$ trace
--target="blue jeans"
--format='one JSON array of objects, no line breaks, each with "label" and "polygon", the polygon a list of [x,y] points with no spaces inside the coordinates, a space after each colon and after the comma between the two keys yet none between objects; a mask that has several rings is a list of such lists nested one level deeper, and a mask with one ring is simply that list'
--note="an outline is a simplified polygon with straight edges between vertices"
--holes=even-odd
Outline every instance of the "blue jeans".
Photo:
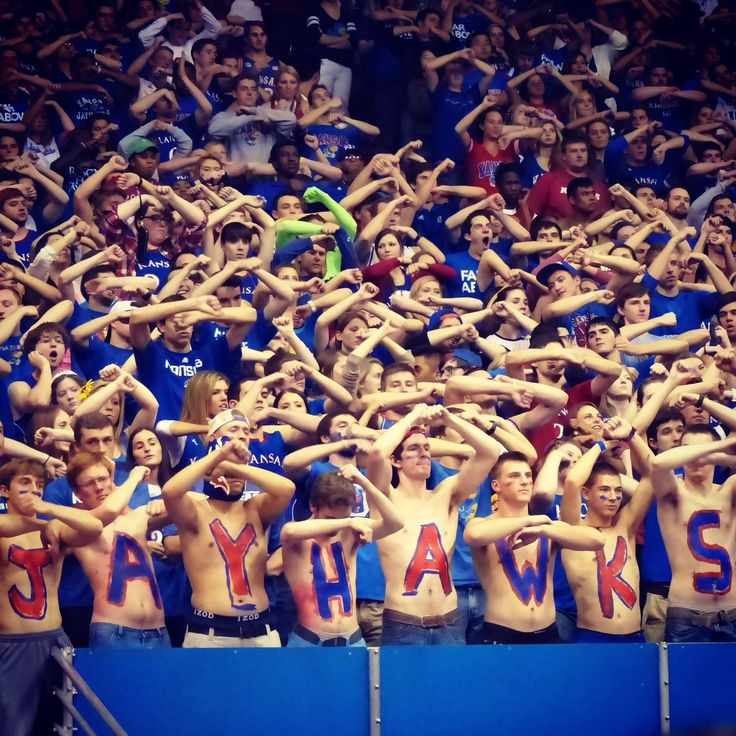
[{"label": "blue jeans", "polygon": [[577,638],[577,611],[564,611],[558,608],[556,611],[556,621],[559,637],[565,643],[574,643]]},{"label": "blue jeans", "polygon": [[[704,614],[698,611],[669,606],[665,627],[665,641],[673,643],[696,642],[736,642],[736,609],[708,614]],[[707,618],[712,619],[706,623],[703,619]],[[688,620],[688,613],[692,615],[692,619]]]},{"label": "blue jeans", "polygon": [[461,613],[465,624],[465,639],[467,644],[476,644],[480,642],[482,633],[482,625],[484,618],[486,603],[486,598],[485,593],[480,585],[469,585],[465,586],[457,586],[456,589],[458,601],[458,609]]},{"label": "blue jeans", "polygon": [[425,627],[393,621],[384,617],[382,631],[381,646],[416,645],[436,646],[441,645],[465,645],[465,618],[459,615],[454,623],[436,627]]},{"label": "blue jeans", "polygon": [[109,623],[99,622],[92,622],[90,629],[90,635],[89,648],[139,649],[166,648],[172,647],[166,627],[151,629],[137,629]]}]

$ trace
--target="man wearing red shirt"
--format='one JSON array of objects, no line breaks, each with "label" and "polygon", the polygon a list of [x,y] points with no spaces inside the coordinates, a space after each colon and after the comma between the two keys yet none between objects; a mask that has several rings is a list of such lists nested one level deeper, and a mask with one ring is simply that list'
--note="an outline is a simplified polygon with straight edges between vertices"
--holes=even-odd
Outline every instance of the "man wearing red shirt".
[{"label": "man wearing red shirt", "polygon": [[[572,210],[567,194],[567,186],[573,178],[589,177],[588,166],[588,146],[585,138],[575,135],[566,138],[561,144],[562,166],[543,175],[535,182],[523,203],[522,209],[526,209],[531,220],[535,215],[560,221],[572,216]],[[602,182],[593,179],[595,193],[599,205],[596,209],[596,217],[611,208],[609,192]]]}]

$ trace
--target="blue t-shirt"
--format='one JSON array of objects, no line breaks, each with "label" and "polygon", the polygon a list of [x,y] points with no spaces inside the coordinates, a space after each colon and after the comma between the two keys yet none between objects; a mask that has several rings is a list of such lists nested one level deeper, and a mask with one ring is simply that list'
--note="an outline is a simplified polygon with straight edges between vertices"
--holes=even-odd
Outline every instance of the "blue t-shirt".
[{"label": "blue t-shirt", "polygon": [[465,160],[467,151],[460,137],[455,131],[455,127],[459,121],[480,103],[480,92],[476,87],[466,91],[455,92],[450,90],[445,83],[440,82],[435,90],[430,96],[433,124],[432,149],[433,160],[438,161],[449,158],[459,163]]},{"label": "blue t-shirt", "polygon": [[353,147],[358,148],[364,134],[358,129],[349,123],[340,122],[332,124],[312,124],[306,128],[305,133],[317,136],[319,147],[330,162],[334,162],[340,152]]},{"label": "blue t-shirt", "polygon": [[96,334],[89,338],[87,347],[72,343],[72,363],[78,367],[79,374],[88,379],[96,379],[99,375],[99,371],[106,366],[112,364],[122,366],[133,353],[132,348],[124,348],[115,346],[101,339]]},{"label": "blue t-shirt", "polygon": [[677,319],[677,328],[666,327],[666,326],[654,328],[651,332],[658,335],[672,335],[700,328],[701,324],[717,313],[719,294],[715,292],[697,291],[681,291],[675,296],[666,296],[658,292],[656,288],[659,282],[650,275],[646,273],[641,282],[645,286],[650,289],[650,317],[654,318],[669,312],[675,312]]},{"label": "blue t-shirt", "polygon": [[[458,514],[458,527],[455,544],[455,549],[451,565],[451,573],[454,584],[458,586],[479,584],[469,545],[464,541],[464,531],[467,524],[472,518],[482,518],[491,515],[491,494],[490,479],[486,478],[481,484],[475,494],[460,504]],[[446,468],[447,473],[453,475],[458,472]]]},{"label": "blue t-shirt", "polygon": [[150,340],[144,349],[134,349],[139,378],[152,392],[159,402],[158,420],[179,419],[184,393],[188,380],[201,370],[216,370],[229,374],[233,373],[233,357],[239,363],[239,348],[232,352],[224,337],[185,352],[175,352],[165,347],[162,340]]},{"label": "blue t-shirt", "polygon": [[447,296],[451,298],[464,297],[472,297],[483,298],[483,294],[478,287],[477,278],[477,273],[480,260],[471,255],[465,250],[460,252],[450,254],[446,258],[445,265],[455,269],[457,276],[447,284]]},{"label": "blue t-shirt", "polygon": [[110,105],[102,94],[93,90],[59,93],[57,97],[60,104],[77,128],[88,128],[91,118],[97,115],[112,116],[112,110]]},{"label": "blue t-shirt", "polygon": [[262,68],[256,72],[256,63],[246,55],[243,60],[243,71],[249,70],[257,73],[257,83],[259,88],[274,90],[276,77],[278,76],[280,65],[279,61],[272,57],[268,63]]}]

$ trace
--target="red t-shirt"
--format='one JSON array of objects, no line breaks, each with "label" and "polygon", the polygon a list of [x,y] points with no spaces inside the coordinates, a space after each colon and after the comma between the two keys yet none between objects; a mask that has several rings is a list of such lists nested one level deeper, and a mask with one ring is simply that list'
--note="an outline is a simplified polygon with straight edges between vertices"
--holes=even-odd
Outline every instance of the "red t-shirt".
[{"label": "red t-shirt", "polygon": [[495,185],[495,171],[501,163],[519,160],[511,145],[503,150],[499,148],[498,153],[494,155],[489,152],[482,143],[478,143],[471,139],[466,159],[470,185],[484,188],[489,195],[497,193]]},{"label": "red t-shirt", "polygon": [[[535,182],[530,191],[526,202],[531,213],[556,220],[561,220],[571,216],[572,211],[567,198],[567,185],[575,177],[566,170],[562,169],[549,172],[544,174]],[[594,188],[602,212],[611,208],[610,196],[606,186],[593,178]]]},{"label": "red t-shirt", "polygon": [[534,429],[528,438],[541,458],[550,443],[562,436],[565,428],[569,422],[568,410],[582,403],[590,402],[595,403],[595,398],[591,391],[592,379],[571,387],[567,387],[563,389],[568,396],[568,402],[551,421]]}]

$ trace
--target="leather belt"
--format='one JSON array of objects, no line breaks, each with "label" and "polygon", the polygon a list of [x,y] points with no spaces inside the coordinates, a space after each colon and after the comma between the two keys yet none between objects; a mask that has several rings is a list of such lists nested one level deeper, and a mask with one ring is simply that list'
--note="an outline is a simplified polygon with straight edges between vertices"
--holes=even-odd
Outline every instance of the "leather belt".
[{"label": "leather belt", "polygon": [[736,609],[732,609],[713,612],[702,612],[695,610],[686,608],[669,606],[666,618],[685,621],[694,625],[707,626],[712,626],[719,623],[722,624],[736,620]]},{"label": "leather belt", "polygon": [[400,623],[427,628],[434,628],[455,623],[459,619],[460,614],[457,608],[443,615],[421,616],[412,615],[391,609],[384,609],[383,613],[383,617],[388,620]]},{"label": "leather belt", "polygon": [[299,624],[294,627],[294,633],[313,645],[325,647],[342,647],[351,645],[359,641],[362,637],[362,632],[359,628],[348,637],[340,636],[323,639],[318,634]]}]

